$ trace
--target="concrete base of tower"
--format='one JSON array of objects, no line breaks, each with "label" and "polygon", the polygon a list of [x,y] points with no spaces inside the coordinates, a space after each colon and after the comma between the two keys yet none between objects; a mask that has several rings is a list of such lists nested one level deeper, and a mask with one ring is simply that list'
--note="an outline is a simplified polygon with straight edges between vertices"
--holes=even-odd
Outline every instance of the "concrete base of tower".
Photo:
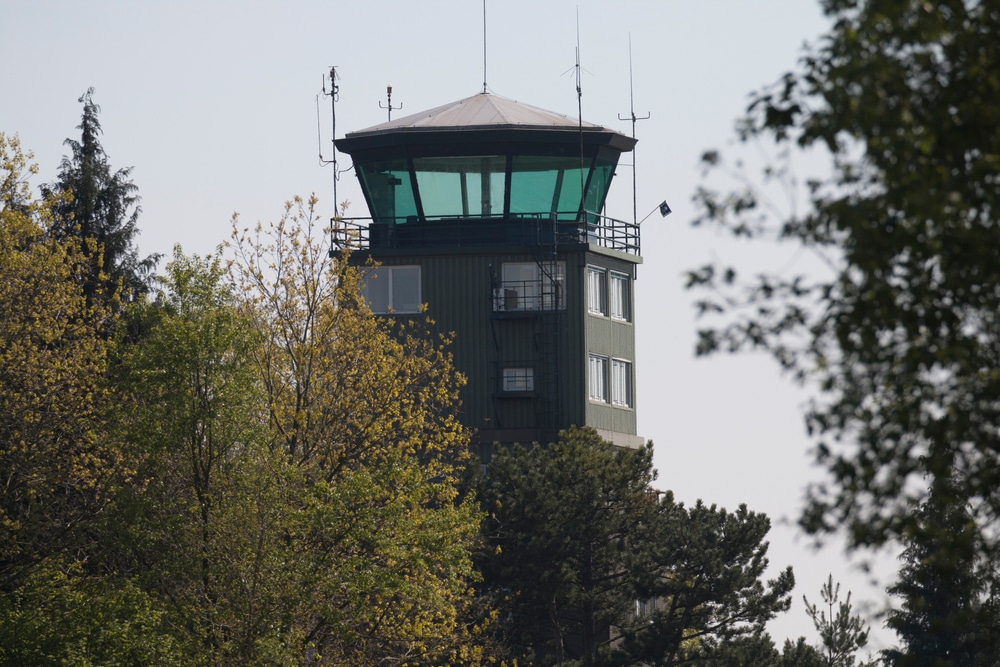
[{"label": "concrete base of tower", "polygon": [[605,440],[614,445],[619,447],[636,449],[641,448],[646,445],[646,439],[641,436],[618,432],[610,431],[602,429],[596,429],[598,434]]}]

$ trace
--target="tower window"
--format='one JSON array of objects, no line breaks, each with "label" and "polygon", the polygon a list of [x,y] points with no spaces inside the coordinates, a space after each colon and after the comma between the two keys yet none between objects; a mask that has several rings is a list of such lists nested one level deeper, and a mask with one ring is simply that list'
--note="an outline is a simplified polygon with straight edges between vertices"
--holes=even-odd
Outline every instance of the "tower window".
[{"label": "tower window", "polygon": [[411,314],[420,312],[421,304],[421,283],[420,266],[381,266],[381,267],[365,269],[361,284],[361,295],[375,314]]},{"label": "tower window", "polygon": [[608,312],[607,271],[601,267],[587,266],[588,311],[593,314],[606,316]]},{"label": "tower window", "polygon": [[611,359],[611,402],[617,406],[630,408],[634,407],[632,371],[632,363],[628,361],[619,359]]},{"label": "tower window", "polygon": [[502,369],[502,390],[505,392],[529,392],[534,391],[534,385],[533,368],[529,367],[507,367]]},{"label": "tower window", "polygon": [[610,313],[612,318],[623,321],[631,321],[631,304],[630,283],[629,276],[625,274],[614,272],[610,272]]},{"label": "tower window", "polygon": [[563,287],[565,282],[565,262],[559,262],[520,262],[504,263],[502,269],[502,285],[494,291],[494,311],[514,311],[565,310],[565,300]]},{"label": "tower window", "polygon": [[608,357],[594,354],[589,354],[589,399],[593,401],[608,402],[609,398],[608,383]]}]

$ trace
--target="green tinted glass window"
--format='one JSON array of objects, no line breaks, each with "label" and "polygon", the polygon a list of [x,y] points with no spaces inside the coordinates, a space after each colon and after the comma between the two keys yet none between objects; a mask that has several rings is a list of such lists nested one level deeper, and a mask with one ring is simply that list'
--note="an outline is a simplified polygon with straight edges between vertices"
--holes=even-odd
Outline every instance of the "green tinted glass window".
[{"label": "green tinted glass window", "polygon": [[498,216],[503,214],[506,159],[502,156],[472,156],[468,157],[451,157],[417,158],[413,160],[419,194],[424,214],[427,219],[451,216]]},{"label": "green tinted glass window", "polygon": [[[575,220],[580,206],[581,180],[581,162],[579,157],[514,156],[511,179],[511,198],[510,209],[512,214],[559,214],[559,218],[565,220]],[[583,166],[590,165],[588,159]]]},{"label": "green tinted glass window", "polygon": [[358,165],[358,169],[364,187],[370,198],[373,219],[379,222],[393,222],[402,223],[418,213],[407,166],[405,160],[391,160]]},{"label": "green tinted glass window", "polygon": [[590,181],[588,185],[585,209],[590,212],[599,212],[603,206],[604,202],[615,168],[615,164],[599,158],[592,172]]}]

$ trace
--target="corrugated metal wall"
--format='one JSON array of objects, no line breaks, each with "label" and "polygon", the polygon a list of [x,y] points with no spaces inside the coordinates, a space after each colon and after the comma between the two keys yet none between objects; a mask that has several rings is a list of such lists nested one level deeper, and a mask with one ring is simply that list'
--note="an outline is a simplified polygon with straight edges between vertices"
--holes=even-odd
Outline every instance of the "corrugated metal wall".
[{"label": "corrugated metal wall", "polygon": [[[517,312],[494,316],[492,294],[505,262],[534,262],[538,257],[526,252],[502,254],[466,250],[439,251],[381,256],[383,265],[419,265],[421,269],[421,298],[428,306],[426,315],[435,321],[435,331],[456,333],[452,349],[456,367],[469,380],[462,393],[462,420],[466,425],[481,430],[546,428],[551,410],[547,408],[541,413],[542,371],[547,340],[553,342],[558,358],[557,428],[584,424],[612,431],[636,434],[635,410],[597,404],[588,400],[588,352],[594,352],[635,362],[634,325],[586,314],[586,264],[599,264],[634,276],[633,263],[587,252],[581,246],[558,257],[566,263],[564,289],[565,309],[554,312]],[[515,366],[523,364],[535,367],[537,390],[533,395],[500,393],[499,369],[502,365]]]}]

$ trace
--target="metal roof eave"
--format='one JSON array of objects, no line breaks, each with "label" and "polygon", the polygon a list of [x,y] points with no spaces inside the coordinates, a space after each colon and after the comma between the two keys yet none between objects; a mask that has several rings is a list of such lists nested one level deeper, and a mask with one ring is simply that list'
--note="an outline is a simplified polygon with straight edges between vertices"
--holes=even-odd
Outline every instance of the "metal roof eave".
[{"label": "metal roof eave", "polygon": [[367,132],[351,133],[336,142],[337,148],[350,155],[386,148],[435,145],[443,148],[464,145],[496,144],[527,145],[547,144],[565,146],[578,145],[582,142],[588,148],[606,146],[620,152],[630,152],[637,143],[635,139],[614,131],[598,127],[573,128],[569,127],[528,127],[521,125],[500,126],[492,125],[477,127],[433,128],[404,128]]}]

